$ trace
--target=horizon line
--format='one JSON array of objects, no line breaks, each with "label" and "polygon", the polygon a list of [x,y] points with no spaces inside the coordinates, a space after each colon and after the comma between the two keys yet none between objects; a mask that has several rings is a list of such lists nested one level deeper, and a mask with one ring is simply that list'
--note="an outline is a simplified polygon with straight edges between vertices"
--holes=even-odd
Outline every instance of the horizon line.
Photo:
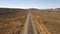
[{"label": "horizon line", "polygon": [[[39,9],[57,9],[55,8],[44,8],[32,7],[0,7],[1,8],[12,8],[23,9],[28,9],[32,8]],[[57,8],[58,8],[58,7],[57,6]]]}]

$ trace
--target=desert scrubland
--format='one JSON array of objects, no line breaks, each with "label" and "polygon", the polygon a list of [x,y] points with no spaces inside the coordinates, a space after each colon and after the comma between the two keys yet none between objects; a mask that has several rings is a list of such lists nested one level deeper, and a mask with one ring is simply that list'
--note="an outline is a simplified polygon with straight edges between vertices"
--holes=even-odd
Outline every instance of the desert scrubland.
[{"label": "desert scrubland", "polygon": [[40,23],[44,24],[48,31],[52,34],[60,34],[60,11],[56,10],[57,11],[53,10],[31,10],[32,12],[31,13],[34,17],[37,22]]},{"label": "desert scrubland", "polygon": [[23,27],[27,17],[28,11],[25,9],[19,9],[7,8],[0,8],[0,34],[20,34],[21,30],[23,30]]}]

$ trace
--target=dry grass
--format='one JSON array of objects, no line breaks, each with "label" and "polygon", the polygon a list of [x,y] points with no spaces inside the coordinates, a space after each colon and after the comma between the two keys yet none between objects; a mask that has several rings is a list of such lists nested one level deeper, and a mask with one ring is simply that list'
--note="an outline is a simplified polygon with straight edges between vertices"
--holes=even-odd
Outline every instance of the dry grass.
[{"label": "dry grass", "polygon": [[[1,14],[0,12],[0,34],[20,34],[20,33],[23,28],[26,18],[28,13],[27,10],[21,9],[7,9],[5,8],[1,10],[0,8],[0,10]],[[4,10],[4,11],[3,12],[3,10]]]},{"label": "dry grass", "polygon": [[34,16],[38,23],[40,23],[41,20],[43,24],[47,27],[49,32],[51,32],[51,34],[60,34],[60,12],[58,11],[53,11],[55,12],[51,11],[52,12],[44,11],[35,11],[31,12],[33,16]]}]

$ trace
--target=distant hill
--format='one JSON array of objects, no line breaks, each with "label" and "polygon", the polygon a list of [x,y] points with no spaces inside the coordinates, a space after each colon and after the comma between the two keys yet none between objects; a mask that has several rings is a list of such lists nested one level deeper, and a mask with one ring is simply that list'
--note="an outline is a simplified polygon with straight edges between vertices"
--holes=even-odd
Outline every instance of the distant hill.
[{"label": "distant hill", "polygon": [[29,8],[30,11],[40,11],[40,9],[34,8]]}]

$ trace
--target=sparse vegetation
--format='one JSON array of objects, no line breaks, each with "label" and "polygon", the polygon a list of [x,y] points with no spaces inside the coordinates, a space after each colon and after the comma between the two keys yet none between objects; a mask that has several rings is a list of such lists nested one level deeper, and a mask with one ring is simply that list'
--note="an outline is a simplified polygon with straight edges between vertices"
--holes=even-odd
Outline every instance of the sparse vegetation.
[{"label": "sparse vegetation", "polygon": [[40,23],[40,21],[45,25],[48,31],[52,34],[60,34],[60,11],[51,11],[53,10],[49,11],[50,10],[46,11],[48,10],[44,11],[40,10],[41,11],[33,11],[31,12],[33,16],[34,16],[36,21],[39,23]]},{"label": "sparse vegetation", "polygon": [[22,29],[23,29],[24,24],[27,17],[28,12],[27,11],[26,9],[14,9],[4,8],[0,8],[0,34],[20,34],[21,30]]}]

